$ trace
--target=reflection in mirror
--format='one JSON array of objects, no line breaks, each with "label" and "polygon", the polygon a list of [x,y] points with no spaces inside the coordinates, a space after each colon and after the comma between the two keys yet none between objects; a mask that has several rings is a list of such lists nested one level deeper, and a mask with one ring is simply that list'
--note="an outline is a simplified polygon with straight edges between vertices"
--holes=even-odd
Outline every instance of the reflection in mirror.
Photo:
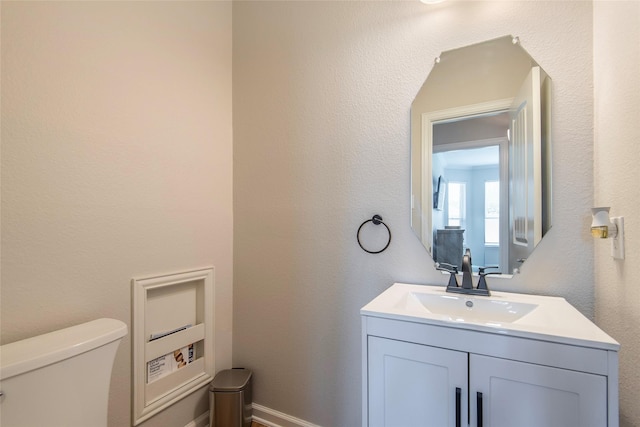
[{"label": "reflection in mirror", "polygon": [[460,266],[465,248],[471,249],[474,268],[494,266],[503,273],[515,274],[551,226],[550,89],[550,78],[513,37],[508,36],[475,45],[441,53],[411,107],[412,193],[412,227],[436,262]]}]

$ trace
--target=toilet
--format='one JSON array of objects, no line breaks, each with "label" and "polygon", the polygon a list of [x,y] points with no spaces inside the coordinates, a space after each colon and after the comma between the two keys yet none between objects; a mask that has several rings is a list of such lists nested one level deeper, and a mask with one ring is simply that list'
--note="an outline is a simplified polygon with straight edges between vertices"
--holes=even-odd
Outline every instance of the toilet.
[{"label": "toilet", "polygon": [[115,319],[103,318],[53,332],[0,346],[0,426],[5,427],[30,427],[39,426],[62,427],[106,427],[110,379],[116,352],[121,340],[127,333],[127,324]]}]

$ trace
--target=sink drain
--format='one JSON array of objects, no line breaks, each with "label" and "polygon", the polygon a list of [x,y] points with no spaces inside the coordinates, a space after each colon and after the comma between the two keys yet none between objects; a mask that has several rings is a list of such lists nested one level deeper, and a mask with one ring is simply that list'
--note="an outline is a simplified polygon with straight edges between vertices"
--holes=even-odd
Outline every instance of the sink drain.
[{"label": "sink drain", "polygon": [[473,301],[469,301],[471,300],[467,301],[466,300],[465,304],[468,308],[472,308],[474,304],[473,305]]}]

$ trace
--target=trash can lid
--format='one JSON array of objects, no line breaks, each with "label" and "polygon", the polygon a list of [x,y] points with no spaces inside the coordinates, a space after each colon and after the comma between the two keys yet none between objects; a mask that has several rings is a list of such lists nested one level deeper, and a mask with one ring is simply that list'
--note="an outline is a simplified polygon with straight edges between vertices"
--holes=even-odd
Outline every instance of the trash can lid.
[{"label": "trash can lid", "polygon": [[211,384],[210,391],[224,391],[222,392],[240,391],[244,389],[251,379],[252,373],[250,370],[242,368],[243,369],[229,369],[218,372],[215,376]]}]

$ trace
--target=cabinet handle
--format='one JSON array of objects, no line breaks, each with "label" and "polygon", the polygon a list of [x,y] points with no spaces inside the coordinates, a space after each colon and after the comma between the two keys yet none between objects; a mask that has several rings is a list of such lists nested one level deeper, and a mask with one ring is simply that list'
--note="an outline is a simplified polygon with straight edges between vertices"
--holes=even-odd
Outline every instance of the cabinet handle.
[{"label": "cabinet handle", "polygon": [[455,390],[455,394],[456,416],[456,424],[455,422],[456,427],[461,427],[461,388],[457,387]]},{"label": "cabinet handle", "polygon": [[483,393],[481,392],[477,392],[477,427],[483,427]]}]

